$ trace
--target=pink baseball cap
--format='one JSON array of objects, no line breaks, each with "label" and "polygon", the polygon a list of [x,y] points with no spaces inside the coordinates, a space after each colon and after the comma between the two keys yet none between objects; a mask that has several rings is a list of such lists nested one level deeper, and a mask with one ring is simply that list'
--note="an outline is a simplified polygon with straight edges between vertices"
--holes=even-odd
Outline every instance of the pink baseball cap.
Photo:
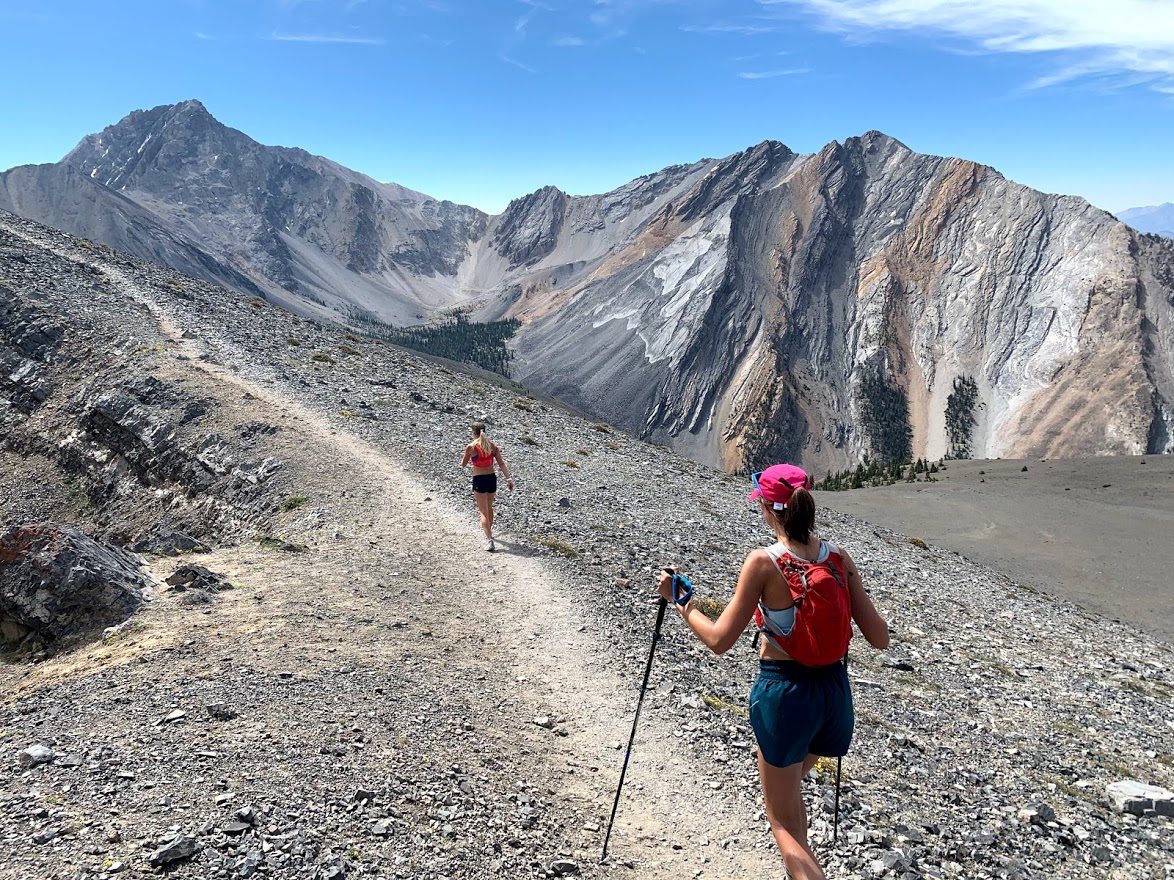
[{"label": "pink baseball cap", "polygon": [[813,484],[810,476],[803,470],[797,466],[789,464],[779,464],[770,467],[763,471],[752,474],[751,478],[755,486],[749,497],[751,501],[763,498],[771,503],[775,510],[784,510],[795,489],[802,488],[810,490]]}]

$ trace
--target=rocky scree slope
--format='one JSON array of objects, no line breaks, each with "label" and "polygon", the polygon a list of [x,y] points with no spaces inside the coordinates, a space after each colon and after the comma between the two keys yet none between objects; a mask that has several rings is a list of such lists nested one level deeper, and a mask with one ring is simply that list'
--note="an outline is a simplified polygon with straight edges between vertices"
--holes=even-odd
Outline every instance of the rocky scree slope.
[{"label": "rocky scree slope", "polygon": [[[101,876],[110,857],[127,864],[174,845],[199,850],[173,867],[182,876],[249,876],[261,863],[277,876],[552,874],[557,850],[585,854],[610,804],[610,783],[579,763],[577,788],[554,771],[561,727],[573,741],[586,727],[573,693],[564,718],[530,715],[529,683],[511,682],[488,657],[470,658],[447,616],[428,611],[465,597],[470,563],[454,556],[450,582],[411,564],[427,555],[405,532],[363,527],[398,553],[400,578],[367,582],[368,557],[335,526],[348,506],[331,480],[368,499],[362,474],[341,462],[343,443],[363,442],[405,466],[430,496],[465,509],[462,528],[477,533],[465,479],[454,466],[472,418],[485,418],[518,478],[518,493],[499,497],[503,549],[542,560],[574,594],[537,610],[545,617],[566,613],[594,639],[600,665],[625,673],[608,710],[625,731],[653,619],[648,593],[654,567],[677,560],[711,599],[727,596],[745,550],[765,540],[740,481],[535,400],[512,388],[378,344],[14,219],[7,219],[2,281],[13,286],[12,261],[40,264],[46,275],[19,283],[18,297],[51,287],[66,314],[94,292],[51,281],[101,269],[122,280],[100,291],[101,314],[120,316],[145,301],[203,352],[204,365],[244,379],[322,419],[336,433],[300,450],[317,455],[311,499],[283,515],[280,536],[307,546],[307,554],[228,547],[215,559],[251,584],[213,624],[220,632],[152,642],[150,628],[135,636],[133,663],[71,676],[68,668],[13,672],[1,723],[13,754],[0,779],[6,841],[20,858],[3,866],[8,876]],[[1174,693],[1168,650],[1132,629],[1095,617],[949,554],[828,511],[819,525],[854,554],[876,601],[892,622],[894,645],[886,655],[855,647],[851,666],[859,723],[853,753],[846,762],[840,845],[830,843],[831,776],[816,773],[807,786],[815,845],[836,877],[1150,878],[1174,873],[1170,819],[1122,812],[1106,794],[1122,778],[1174,786],[1170,717]],[[649,814],[620,830],[624,859],[651,877],[650,864],[699,870],[702,876],[742,876],[722,857],[772,851],[757,796],[745,699],[755,662],[745,642],[721,659],[710,656],[670,617],[657,659],[634,769],[653,773],[627,792],[620,817],[656,796],[654,777],[685,766],[715,797],[706,822],[672,835]],[[462,677],[521,722],[497,740],[477,736],[486,716]],[[163,343],[165,351],[118,354],[128,366],[141,356],[152,370],[183,363],[188,351]],[[20,767],[14,752],[36,741],[63,759]],[[279,604],[286,624],[271,633],[250,626],[267,603]],[[352,523],[398,507],[389,496],[351,511]],[[163,600],[148,609],[160,633],[179,608]],[[13,461],[17,474],[42,474],[49,465],[33,454]],[[495,590],[494,556],[481,554],[478,585]],[[374,799],[346,789],[366,773],[379,779]],[[120,809],[123,826],[103,828],[98,807]],[[453,735],[437,738],[419,732],[435,715]],[[347,699],[356,694],[379,708],[372,722]],[[303,746],[331,730],[326,753],[306,754]],[[326,646],[340,630],[360,637],[341,642],[337,660]],[[509,776],[525,780],[516,797],[504,797]],[[740,831],[715,833],[709,825],[740,821]],[[117,683],[141,663],[151,675]],[[570,689],[589,690],[599,668]],[[219,721],[222,702],[240,719]],[[402,626],[386,621],[388,600]],[[562,642],[538,647],[548,659]],[[603,873],[630,871],[619,861]]]},{"label": "rocky scree slope", "polygon": [[[376,181],[303,151],[263,146],[216,121],[197,101],[136,112],[83,142],[57,164],[15,169],[0,177],[0,206],[248,293],[259,287],[273,301],[308,315],[413,322],[448,307],[479,305],[481,318],[520,318],[514,377],[646,439],[667,443],[696,460],[734,470],[781,458],[800,460],[816,471],[855,465],[864,454],[886,460],[953,455],[1028,457],[1169,451],[1172,447],[1174,244],[1138,233],[1082,200],[1037,193],[973,162],[921,155],[877,131],[802,156],[769,141],[732,156],[663,169],[600,196],[570,196],[550,186],[515,201],[496,217]],[[967,435],[958,447],[945,414],[957,379],[974,381],[978,401],[962,416]]]}]

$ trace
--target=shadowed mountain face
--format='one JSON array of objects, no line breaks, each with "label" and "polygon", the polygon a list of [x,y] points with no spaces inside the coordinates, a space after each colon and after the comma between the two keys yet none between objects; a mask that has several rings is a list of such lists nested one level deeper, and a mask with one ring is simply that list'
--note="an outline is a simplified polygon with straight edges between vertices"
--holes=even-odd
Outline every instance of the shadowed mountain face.
[{"label": "shadowed mountain face", "polygon": [[[71,232],[121,247],[130,236],[144,237],[143,229],[154,226],[197,247],[225,272],[242,275],[271,299],[297,310],[323,316],[365,310],[397,323],[414,322],[456,299],[456,269],[485,228],[487,216],[473,208],[440,202],[394,184],[383,184],[302,150],[263,146],[215,120],[197,100],[133,113],[101,133],[88,136],[57,165],[13,169],[0,185],[0,207]],[[174,260],[168,250],[141,244],[129,249],[137,255],[189,271],[199,268]],[[149,212],[114,221],[106,219],[128,200]],[[72,189],[75,206],[62,209],[53,192]],[[110,225],[127,229],[119,242],[108,234]],[[78,176],[99,185],[100,189],[77,187]],[[216,272],[196,270],[192,273],[214,281]],[[35,176],[37,186],[23,185]]]},{"label": "shadowed mountain face", "polygon": [[306,314],[337,318],[361,312],[402,324],[455,305],[474,304],[480,319],[518,318],[514,377],[647,439],[666,442],[699,460],[737,469],[791,458],[819,471],[853,465],[865,454],[883,459],[944,456],[1030,457],[1174,450],[1174,242],[1138,233],[1080,199],[1040,194],[973,162],[920,155],[876,131],[803,157],[771,141],[730,157],[663,169],[603,195],[576,197],[549,186],[513,202],[497,217],[374,180],[299,150],[265,147],[219,124],[195,101],[134,114],[83,142],[60,163],[0,174],[0,207],[274,301]]}]

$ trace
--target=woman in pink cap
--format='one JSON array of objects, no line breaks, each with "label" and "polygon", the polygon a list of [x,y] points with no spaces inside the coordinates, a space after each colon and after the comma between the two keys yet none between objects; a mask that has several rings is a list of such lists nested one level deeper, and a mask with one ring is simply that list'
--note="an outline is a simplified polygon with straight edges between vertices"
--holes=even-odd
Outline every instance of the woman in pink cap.
[{"label": "woman in pink cap", "polygon": [[[889,644],[888,626],[864,590],[858,568],[844,549],[817,537],[810,477],[800,467],[781,463],[751,476],[755,487],[749,499],[758,502],[763,519],[777,540],[770,548],[753,550],[744,561],[733,597],[716,622],[689,603],[675,606],[694,633],[717,655],[731,648],[753,618],[763,637],[759,646],[760,670],[750,693],[750,715],[758,746],[759,773],[769,824],[793,880],[824,880],[825,876],[808,843],[806,810],[800,782],[820,756],[838,757],[847,753],[854,725],[852,698],[844,662],[853,620],[868,643],[881,650]],[[662,572],[657,589],[666,600],[673,602],[671,575]]]}]

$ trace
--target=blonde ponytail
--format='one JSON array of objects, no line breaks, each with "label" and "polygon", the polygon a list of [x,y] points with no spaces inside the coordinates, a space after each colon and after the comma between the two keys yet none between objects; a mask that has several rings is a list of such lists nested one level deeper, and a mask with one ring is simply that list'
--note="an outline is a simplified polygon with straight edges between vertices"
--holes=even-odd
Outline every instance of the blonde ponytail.
[{"label": "blonde ponytail", "polygon": [[480,449],[483,454],[488,455],[492,453],[493,449],[493,444],[489,439],[486,432],[486,424],[478,422],[472,425],[472,431],[474,435],[474,444]]}]

